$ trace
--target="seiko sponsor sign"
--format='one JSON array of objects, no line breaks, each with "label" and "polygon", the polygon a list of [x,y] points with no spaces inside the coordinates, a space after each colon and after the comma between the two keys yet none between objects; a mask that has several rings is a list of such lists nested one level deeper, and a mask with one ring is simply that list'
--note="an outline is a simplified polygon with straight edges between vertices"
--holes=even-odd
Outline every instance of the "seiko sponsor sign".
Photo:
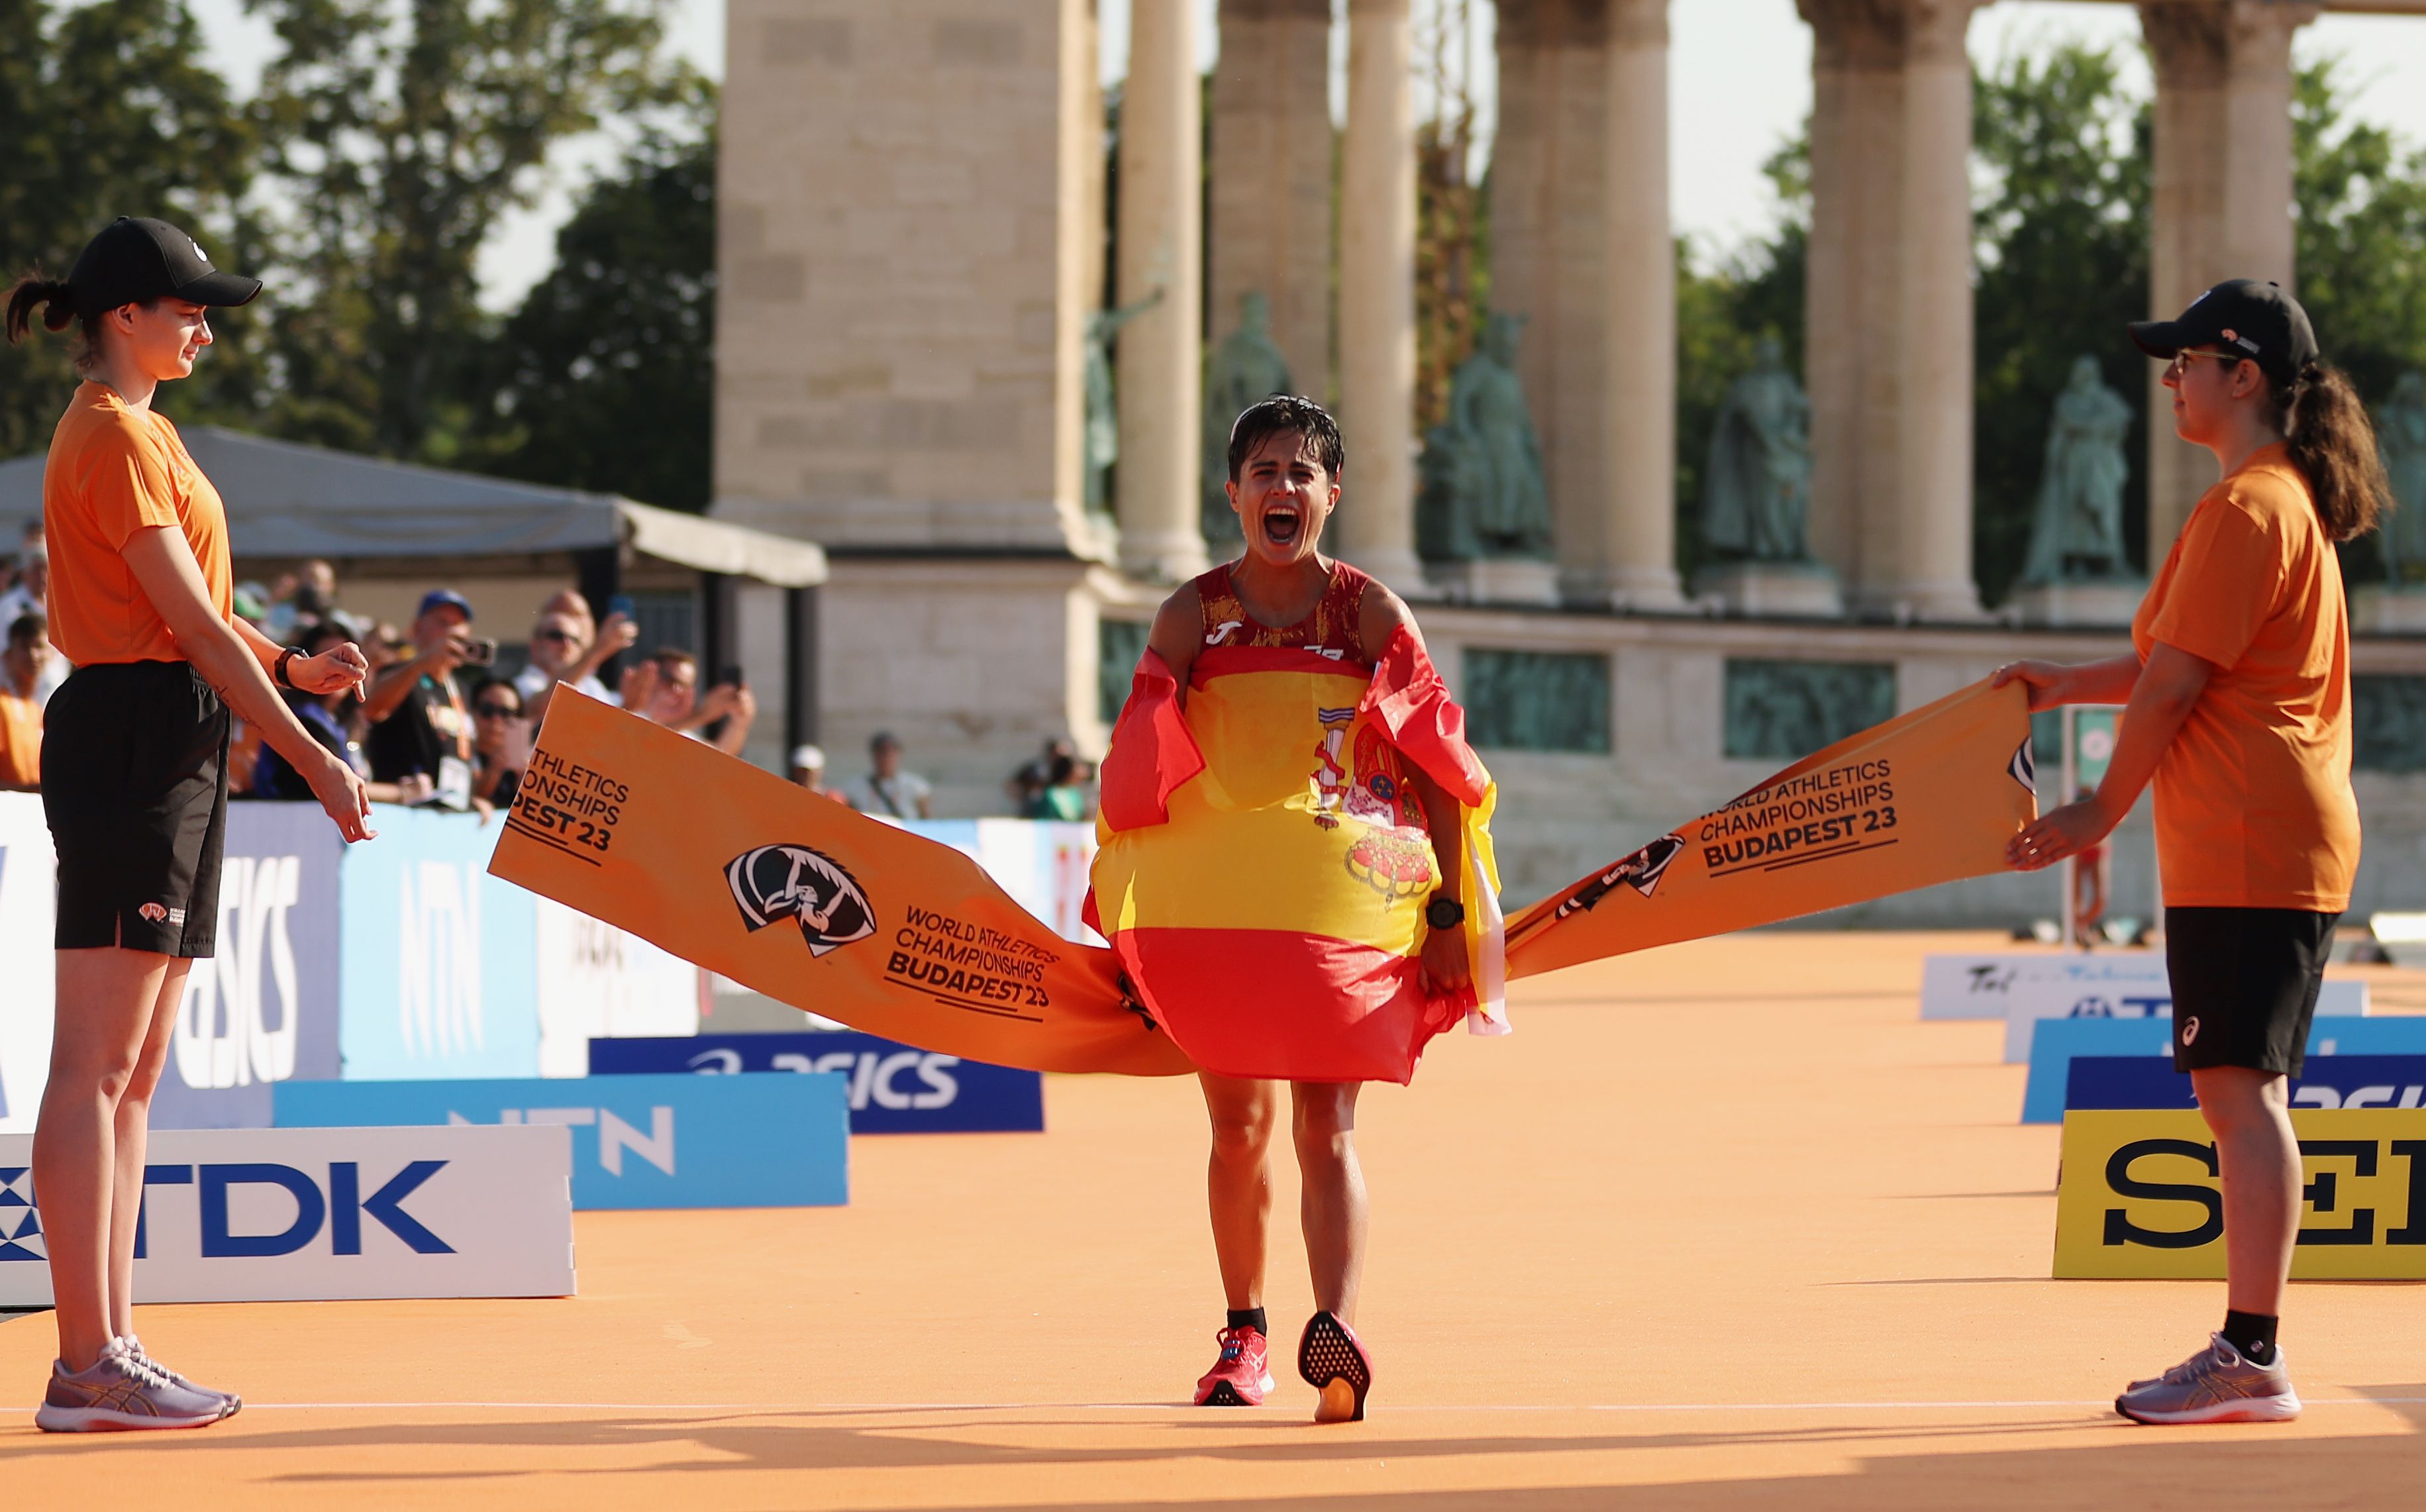
[{"label": "seiko sponsor sign", "polygon": [[[2426,1055],[2313,1055],[2306,1057],[2301,1074],[2289,1080],[2289,1102],[2292,1108],[2350,1109],[2387,1108],[2417,1109],[2426,1101]],[[2066,1110],[2195,1108],[2191,1076],[2174,1070],[2169,1060],[2148,1055],[2075,1056],[2070,1063],[2065,1100]]]},{"label": "seiko sponsor sign", "polygon": [[[2068,1112],[2064,1120],[2054,1269],[2056,1278],[2222,1279],[2226,1272],[2218,1150],[2201,1114],[2194,1111],[2086,1111]],[[2426,1279],[2426,1109],[2299,1110],[2292,1115],[2303,1164],[2301,1221],[2290,1272],[2294,1279]]]},{"label": "seiko sponsor sign", "polygon": [[791,1034],[751,1034],[672,1038],[602,1038],[590,1041],[590,1066],[593,1075],[649,1073],[832,1072],[846,1079],[852,1134],[1038,1131],[1043,1128],[1043,1082],[1040,1073],[959,1059],[856,1031]]},{"label": "seiko sponsor sign", "polygon": [[573,1203],[579,1209],[660,1209],[834,1205],[848,1201],[848,1132],[845,1085],[840,1075],[710,1078],[688,1075],[453,1081],[289,1083],[277,1087],[274,1114],[281,1128],[373,1124],[559,1125],[572,1133]]},{"label": "seiko sponsor sign", "polygon": [[[259,1301],[571,1295],[574,1290],[567,1130],[542,1127],[154,1131],[149,1145],[137,1241],[135,1294],[147,1302]],[[46,1307],[52,1295],[39,1195],[30,1179],[30,1136],[0,1135],[0,1306]]]}]

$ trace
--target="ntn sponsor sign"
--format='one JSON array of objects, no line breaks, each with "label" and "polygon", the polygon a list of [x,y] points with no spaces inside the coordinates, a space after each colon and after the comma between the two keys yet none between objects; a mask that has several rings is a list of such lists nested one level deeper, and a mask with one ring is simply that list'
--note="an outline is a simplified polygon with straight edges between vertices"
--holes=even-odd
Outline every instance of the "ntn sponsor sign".
[{"label": "ntn sponsor sign", "polygon": [[[2305,1058],[2301,1074],[2289,1080],[2289,1100],[2293,1108],[2418,1108],[2426,1099],[2426,1054],[2408,1055],[2312,1055]],[[2066,1081],[2065,1109],[2141,1109],[2194,1107],[2191,1076],[2175,1070],[2168,1060],[2150,1055],[2074,1056]]]},{"label": "ntn sponsor sign", "polygon": [[[574,1290],[568,1132],[551,1128],[335,1128],[304,1131],[274,1129],[155,1131],[150,1141],[137,1233],[134,1293],[143,1302],[265,1301],[571,1295]],[[45,1307],[51,1300],[47,1247],[30,1171],[30,1136],[0,1134],[0,1306]]]},{"label": "ntn sponsor sign", "polygon": [[[2049,1019],[2033,1025],[2022,1123],[2056,1123],[2062,1119],[2071,1061],[2083,1055],[2165,1057],[2161,1064],[2170,1069],[2172,1028],[2167,1019]],[[2311,1057],[2426,1054],[2426,1016],[2321,1017],[2313,1021],[2305,1053]]]},{"label": "ntn sponsor sign", "polygon": [[943,1055],[872,1035],[843,1031],[791,1034],[743,1034],[671,1038],[634,1037],[592,1040],[589,1052],[592,1074],[832,1072],[847,1078],[851,1133],[1035,1132],[1043,1129],[1042,1073]]},{"label": "ntn sponsor sign", "polygon": [[[2058,1279],[2222,1279],[2226,1272],[2216,1144],[2198,1111],[2168,1110],[2078,1110],[2065,1115],[2053,1274]],[[2296,1279],[2426,1279],[2426,1108],[2301,1111],[2292,1114],[2303,1161],[2301,1225],[2290,1275]]]},{"label": "ntn sponsor sign", "polygon": [[839,1205],[848,1201],[848,1089],[839,1074],[708,1078],[678,1075],[280,1084],[274,1094],[274,1115],[280,1128],[346,1125],[555,1125],[571,1131],[573,1199],[578,1209],[668,1209]]}]

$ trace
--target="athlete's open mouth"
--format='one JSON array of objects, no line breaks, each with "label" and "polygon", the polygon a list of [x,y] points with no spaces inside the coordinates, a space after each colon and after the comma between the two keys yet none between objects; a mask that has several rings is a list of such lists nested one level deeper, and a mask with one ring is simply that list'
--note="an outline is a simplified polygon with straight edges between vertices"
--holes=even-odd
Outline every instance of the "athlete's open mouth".
[{"label": "athlete's open mouth", "polygon": [[1289,506],[1275,506],[1267,508],[1262,518],[1264,535],[1274,544],[1283,546],[1293,544],[1299,534],[1302,523],[1301,514],[1296,507]]}]

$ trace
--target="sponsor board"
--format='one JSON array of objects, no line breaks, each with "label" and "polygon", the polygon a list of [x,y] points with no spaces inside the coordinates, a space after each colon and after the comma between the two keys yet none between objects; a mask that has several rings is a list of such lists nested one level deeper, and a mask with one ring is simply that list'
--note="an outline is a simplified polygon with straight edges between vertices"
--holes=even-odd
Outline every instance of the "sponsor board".
[{"label": "sponsor board", "polygon": [[[2173,1005],[2168,982],[2159,991],[2119,995],[2092,990],[2068,999],[2061,992],[2023,994],[2010,1001],[2003,1056],[2005,1064],[2028,1063],[2035,1027],[2045,1021],[2072,1019],[2171,1019]],[[2367,983],[2350,980],[2328,980],[2322,983],[2315,1010],[2317,1019],[2348,1019],[2367,1016],[2372,1007]]]},{"label": "sponsor board", "polygon": [[274,1110],[279,1128],[364,1125],[559,1125],[572,1131],[572,1198],[575,1209],[677,1209],[839,1205],[848,1201],[847,1087],[839,1074],[720,1078],[677,1075],[453,1081],[288,1083],[275,1088]]},{"label": "sponsor board", "polygon": [[380,805],[371,820],[380,839],[351,849],[345,858],[340,931],[342,998],[341,1043],[346,1076],[362,1080],[532,1076],[540,1072],[535,898],[487,875],[486,866],[503,826],[422,810]]},{"label": "sponsor board", "polygon": [[[2058,1279],[2222,1279],[2226,1273],[2216,1147],[2199,1112],[2176,1110],[2080,1110],[2065,1115],[2053,1274]],[[2426,1279],[2426,1109],[2370,1109],[2361,1111],[2302,1109],[2292,1115],[2303,1159],[2303,1212],[2290,1274],[2294,1279]]]},{"label": "sponsor board", "polygon": [[[2418,1108],[2426,1098],[2426,1055],[2318,1055],[2305,1057],[2302,1073],[2289,1081],[2289,1102],[2293,1108]],[[2146,1109],[2196,1107],[2190,1074],[2175,1071],[2169,1060],[2145,1055],[2075,1056],[2070,1064],[2065,1095],[2065,1109]]]},{"label": "sponsor board", "polygon": [[[2171,1076],[2172,1035],[2170,1020],[2067,1019],[2040,1021],[2034,1027],[2021,1122],[2053,1124],[2062,1120],[2071,1062],[2081,1056],[2151,1057]],[[2426,1017],[2337,1017],[2314,1019],[2305,1052],[2309,1056],[2426,1055]],[[2161,1106],[2187,1106],[2188,1076],[2181,1075],[2182,1101],[2156,1104]]]},{"label": "sponsor board", "polygon": [[849,1031],[787,1034],[742,1034],[674,1038],[594,1039],[589,1049],[591,1074],[670,1073],[833,1072],[848,1082],[850,1133],[1041,1132],[1044,1126],[1042,1074],[930,1053],[879,1037]]},{"label": "sponsor board", "polygon": [[[1933,954],[1924,957],[1920,1017],[1924,1020],[2002,1019],[2008,1025],[2005,1058],[2008,1064],[2029,1060],[2030,1024],[2045,1018],[2160,1018],[2170,1014],[2172,997],[2169,976],[2161,951],[2131,951],[2111,953]],[[2363,1015],[2369,1010],[2366,983],[2332,979],[2324,984],[2317,1012],[2321,1016]]]},{"label": "sponsor board", "polygon": [[[553,1128],[338,1128],[307,1131],[271,1129],[154,1131],[150,1140],[137,1241],[133,1291],[145,1303],[554,1296],[575,1293],[567,1132]],[[52,1301],[38,1194],[30,1181],[30,1135],[0,1135],[0,1307],[41,1307]]]},{"label": "sponsor board", "polygon": [[703,973],[695,966],[635,936],[548,899],[535,899],[536,990],[539,1024],[538,1074],[547,1077],[575,1077],[587,1074],[590,1041],[602,1037],[692,1035],[699,1027]]},{"label": "sponsor board", "polygon": [[0,990],[0,1132],[31,1133],[47,1075],[52,1036],[54,978],[49,964],[54,942],[56,882],[52,842],[39,794],[0,793],[0,969],[9,973],[6,990]]},{"label": "sponsor board", "polygon": [[259,1128],[271,1124],[269,1086],[289,1079],[332,1079],[340,1074],[339,877],[346,844],[317,804],[260,802],[231,805],[227,819],[215,957],[196,960],[187,976],[166,1069],[152,1106],[154,1129]]}]

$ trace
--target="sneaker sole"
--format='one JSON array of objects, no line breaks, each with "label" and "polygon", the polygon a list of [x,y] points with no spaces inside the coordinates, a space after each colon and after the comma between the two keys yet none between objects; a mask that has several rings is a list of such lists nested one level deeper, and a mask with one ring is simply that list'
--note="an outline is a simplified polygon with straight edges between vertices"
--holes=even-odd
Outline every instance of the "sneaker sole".
[{"label": "sneaker sole", "polygon": [[2274,1396],[2241,1398],[2177,1411],[2154,1411],[2128,1407],[2119,1396],[2115,1403],[2116,1412],[2135,1422],[2151,1425],[2185,1425],[2237,1423],[2270,1423],[2289,1422],[2300,1416],[2303,1407],[2296,1395],[2289,1392]]},{"label": "sneaker sole", "polygon": [[1315,1422],[1327,1423],[1362,1421],[1372,1377],[1370,1359],[1347,1328],[1328,1313],[1319,1313],[1308,1323],[1299,1352],[1299,1367],[1302,1378],[1318,1389],[1319,1394]]},{"label": "sneaker sole", "polygon": [[1250,1398],[1235,1383],[1226,1379],[1217,1382],[1210,1391],[1197,1399],[1195,1405],[1201,1407],[1245,1407],[1261,1406],[1263,1397],[1275,1389],[1276,1381],[1267,1373],[1257,1384],[1255,1396]]},{"label": "sneaker sole", "polygon": [[36,1427],[46,1432],[178,1431],[210,1426],[235,1414],[235,1406],[215,1416],[181,1418],[129,1413],[105,1408],[58,1407],[46,1404],[35,1411]]}]

